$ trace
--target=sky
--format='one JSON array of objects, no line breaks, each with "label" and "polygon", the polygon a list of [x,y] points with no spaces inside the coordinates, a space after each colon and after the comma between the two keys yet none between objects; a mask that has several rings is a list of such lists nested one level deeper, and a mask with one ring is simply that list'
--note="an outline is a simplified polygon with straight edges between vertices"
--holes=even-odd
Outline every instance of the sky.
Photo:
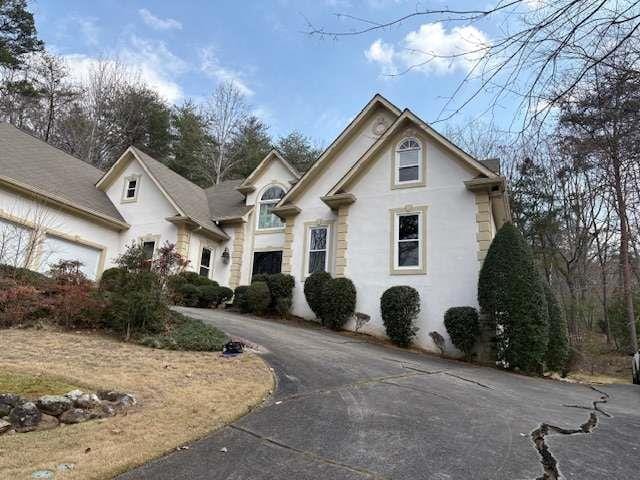
[{"label": "sky", "polygon": [[[424,51],[448,54],[484,44],[497,34],[497,27],[488,22],[471,26],[443,24],[421,17],[384,31],[337,39],[309,35],[310,24],[330,30],[351,29],[354,23],[334,14],[339,13],[383,21],[414,11],[417,2],[400,0],[268,0],[255,1],[223,0],[141,1],[119,0],[33,0],[30,4],[39,34],[49,50],[65,58],[73,75],[79,77],[100,57],[115,57],[138,71],[143,79],[169,102],[179,104],[190,98],[201,103],[221,81],[231,81],[244,93],[253,113],[270,125],[270,132],[275,138],[297,129],[322,146],[328,145],[371,98],[376,92],[382,94],[401,108],[407,107],[428,122],[439,120],[443,106],[474,62],[474,58],[458,57],[454,61],[439,59],[399,75],[395,75],[420,62]],[[478,116],[484,111],[482,98],[452,120],[460,124]],[[497,116],[506,123],[511,115],[510,106],[499,107]],[[420,4],[435,7],[444,5],[441,0]],[[438,130],[445,130],[445,124],[434,124]]]}]

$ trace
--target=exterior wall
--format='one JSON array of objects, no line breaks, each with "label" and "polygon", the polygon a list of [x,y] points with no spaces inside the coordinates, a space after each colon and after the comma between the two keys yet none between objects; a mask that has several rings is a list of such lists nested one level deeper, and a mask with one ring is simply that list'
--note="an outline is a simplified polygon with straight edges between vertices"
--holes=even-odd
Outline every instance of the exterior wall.
[{"label": "exterior wall", "polygon": [[216,281],[221,285],[228,286],[230,281],[231,262],[225,264],[222,258],[222,254],[225,248],[229,248],[230,252],[233,244],[233,229],[226,228],[225,230],[231,238],[227,241],[223,242],[218,242],[196,232],[191,232],[190,238],[188,259],[190,263],[186,269],[198,272],[200,268],[201,254],[203,246],[212,249],[212,270],[209,278]]},{"label": "exterior wall", "polygon": [[[167,221],[167,217],[174,216],[178,213],[137,161],[131,160],[118,178],[106,189],[107,195],[125,220],[130,224],[131,228],[121,233],[118,251],[122,250],[132,242],[136,242],[143,238],[156,238],[156,248],[162,245],[165,241],[176,243],[178,239],[178,230],[177,226]],[[135,175],[139,176],[139,183],[136,202],[123,201],[123,191],[125,178]]]},{"label": "exterior wall", "polygon": [[[65,239],[94,246],[103,250],[101,262],[103,268],[108,268],[113,265],[113,259],[119,254],[120,238],[119,232],[83,217],[41,202],[7,189],[0,188],[0,218],[11,219],[19,223],[28,224],[34,221],[34,215],[42,217],[41,227],[54,234],[63,234]],[[98,276],[103,272],[99,265]],[[38,265],[32,265],[33,268],[38,268]]]},{"label": "exterior wall", "polygon": [[[424,348],[436,351],[428,333],[436,330],[448,339],[443,323],[444,312],[452,306],[477,305],[476,295],[479,270],[475,195],[466,189],[463,181],[473,178],[473,174],[456,159],[432,142],[426,142],[427,166],[425,187],[391,189],[389,179],[393,157],[393,143],[384,151],[380,153],[363,177],[350,190],[358,200],[349,207],[347,241],[348,260],[345,275],[353,280],[358,293],[356,310],[371,315],[371,320],[362,331],[376,335],[385,335],[380,312],[380,297],[387,288],[396,285],[410,285],[420,293],[422,304],[417,324],[419,329],[415,343]],[[426,206],[426,274],[391,275],[390,259],[392,254],[392,227],[388,211],[407,206]]]},{"label": "exterior wall", "polygon": [[[293,229],[293,241],[291,247],[291,272],[296,279],[297,287],[294,292],[292,313],[307,318],[313,318],[314,314],[309,308],[304,296],[302,286],[305,279],[303,275],[305,256],[305,227],[311,222],[318,222],[327,221],[337,225],[338,216],[337,212],[332,211],[321,199],[329,190],[378,138],[374,131],[376,125],[382,117],[390,126],[394,118],[391,113],[383,109],[378,109],[354,132],[351,140],[347,142],[336,155],[332,162],[318,174],[294,202],[302,211],[295,217]],[[332,245],[334,250],[330,255],[332,259],[336,258],[335,251],[337,226],[332,231]],[[374,218],[374,223],[379,223],[380,215],[376,212]],[[333,272],[336,271],[335,259],[329,269]],[[389,189],[388,177],[386,177],[385,191]],[[351,263],[351,253],[348,251],[349,263]],[[350,231],[355,227],[349,226]]]}]

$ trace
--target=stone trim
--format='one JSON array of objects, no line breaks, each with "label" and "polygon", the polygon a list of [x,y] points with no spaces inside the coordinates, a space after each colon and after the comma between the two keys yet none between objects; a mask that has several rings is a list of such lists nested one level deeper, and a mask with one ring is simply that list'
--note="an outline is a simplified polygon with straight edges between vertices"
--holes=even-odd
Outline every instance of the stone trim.
[{"label": "stone trim", "polygon": [[236,226],[234,232],[234,237],[231,249],[231,261],[229,285],[230,289],[235,289],[240,283],[241,272],[243,255],[245,234],[245,222]]},{"label": "stone trim", "polygon": [[335,271],[335,277],[343,277],[346,275],[347,267],[347,252],[348,242],[347,238],[348,232],[348,215],[349,205],[341,205],[338,210],[338,218],[336,228]]},{"label": "stone trim", "polygon": [[187,225],[183,223],[177,225],[177,229],[176,252],[179,254],[187,261],[189,257],[191,233],[187,227]]},{"label": "stone trim", "polygon": [[475,198],[476,208],[476,220],[477,228],[476,239],[478,247],[477,254],[477,259],[482,263],[484,260],[492,240],[491,217],[491,204],[489,194],[486,192],[476,192]]},{"label": "stone trim", "polygon": [[282,249],[282,259],[281,272],[287,274],[291,274],[292,270],[292,260],[294,232],[294,217],[287,217],[284,232],[285,237],[284,242]]}]

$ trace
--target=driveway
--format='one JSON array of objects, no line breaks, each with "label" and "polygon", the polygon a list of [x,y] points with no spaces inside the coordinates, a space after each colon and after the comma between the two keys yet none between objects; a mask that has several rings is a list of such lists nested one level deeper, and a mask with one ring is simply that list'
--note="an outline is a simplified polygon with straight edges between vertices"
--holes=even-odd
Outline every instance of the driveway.
[{"label": "driveway", "polygon": [[[310,329],[214,310],[182,309],[184,313],[211,323],[233,336],[238,336],[260,345],[264,359],[276,370],[278,385],[275,393],[263,407],[184,449],[175,452],[122,475],[120,480],[147,479],[208,479],[322,479],[533,480],[543,476],[541,456],[530,437],[543,422],[565,430],[551,429],[539,445],[550,467],[555,462],[565,479],[640,479],[640,388],[629,385],[598,387],[599,391],[590,387],[521,376],[376,345],[354,338],[318,329]],[[594,400],[601,411],[594,414],[597,424],[593,429]]]}]

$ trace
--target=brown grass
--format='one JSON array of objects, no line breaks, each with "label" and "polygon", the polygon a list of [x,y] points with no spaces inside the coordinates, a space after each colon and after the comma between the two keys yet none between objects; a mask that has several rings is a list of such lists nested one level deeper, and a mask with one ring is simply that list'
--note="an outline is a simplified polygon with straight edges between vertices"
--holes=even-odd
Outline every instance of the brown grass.
[{"label": "brown grass", "polygon": [[[54,471],[56,479],[103,479],[111,477],[200,437],[249,411],[263,400],[273,388],[273,377],[269,369],[258,356],[247,354],[234,358],[223,358],[217,353],[164,351],[128,344],[98,334],[64,333],[48,330],[0,330],[0,371],[40,375],[73,385],[88,386],[95,390],[105,388],[133,393],[139,401],[126,415],[57,428],[49,431],[0,436],[0,479],[30,478],[33,470],[46,469]],[[75,464],[74,469],[64,472],[56,471],[60,463]]]}]

